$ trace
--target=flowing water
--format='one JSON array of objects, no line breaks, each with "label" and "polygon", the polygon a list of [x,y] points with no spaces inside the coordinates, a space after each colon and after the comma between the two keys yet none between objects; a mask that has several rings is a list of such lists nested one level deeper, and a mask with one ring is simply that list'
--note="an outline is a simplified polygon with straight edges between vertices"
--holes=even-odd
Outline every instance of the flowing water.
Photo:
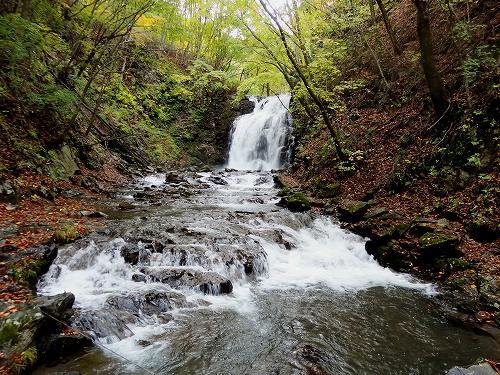
[{"label": "flowing water", "polygon": [[365,252],[363,239],[342,229],[331,218],[309,213],[292,213],[275,205],[278,200],[269,169],[276,168],[286,162],[289,119],[285,109],[289,96],[256,100],[256,111],[235,120],[228,166],[239,170],[204,173],[171,173],[146,176],[119,197],[133,202],[138,207],[126,215],[117,215],[108,228],[61,249],[49,272],[39,285],[40,294],[52,294],[69,291],[75,294],[77,311],[73,325],[92,334],[96,341],[128,359],[97,348],[58,367],[41,369],[38,373],[73,370],[86,374],[136,374],[147,373],[131,361],[157,374],[438,374],[455,365],[467,365],[482,356],[494,355],[498,349],[492,340],[455,327],[441,319],[432,301],[434,290],[432,286],[382,267]]}]

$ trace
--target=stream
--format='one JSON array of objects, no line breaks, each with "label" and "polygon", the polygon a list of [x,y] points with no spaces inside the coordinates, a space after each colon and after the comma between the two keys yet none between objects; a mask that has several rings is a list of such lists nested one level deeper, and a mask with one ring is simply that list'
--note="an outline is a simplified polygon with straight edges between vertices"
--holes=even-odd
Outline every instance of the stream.
[{"label": "stream", "polygon": [[[433,286],[381,266],[365,252],[363,238],[343,230],[333,218],[313,213],[293,213],[275,205],[279,200],[270,170],[282,167],[288,161],[290,120],[286,109],[290,96],[282,96],[257,100],[255,111],[236,120],[233,128],[227,168],[210,172],[168,172],[145,176],[119,194],[107,212],[112,220],[107,227],[60,249],[58,257],[38,286],[39,293],[49,295],[69,291],[76,295],[74,326],[91,334],[96,342],[118,354],[96,348],[55,367],[38,369],[37,374],[74,370],[84,374],[146,374],[145,368],[156,374],[439,374],[456,365],[469,365],[478,358],[498,354],[498,348],[492,339],[457,327],[442,319],[432,299],[436,292]],[[124,199],[134,204],[134,210],[121,211],[112,207]]]}]

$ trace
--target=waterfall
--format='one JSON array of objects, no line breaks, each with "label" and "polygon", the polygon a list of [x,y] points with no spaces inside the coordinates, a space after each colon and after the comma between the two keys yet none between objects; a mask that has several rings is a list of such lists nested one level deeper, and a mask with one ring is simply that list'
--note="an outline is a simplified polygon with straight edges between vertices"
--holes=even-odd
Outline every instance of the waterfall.
[{"label": "waterfall", "polygon": [[228,168],[243,170],[268,170],[281,168],[288,160],[288,139],[290,127],[290,116],[288,112],[288,108],[290,100],[290,94],[281,94],[278,96],[273,96],[264,98],[260,100],[256,98],[251,98],[255,103],[255,107],[252,113],[241,116],[235,120],[232,130],[228,164]]}]

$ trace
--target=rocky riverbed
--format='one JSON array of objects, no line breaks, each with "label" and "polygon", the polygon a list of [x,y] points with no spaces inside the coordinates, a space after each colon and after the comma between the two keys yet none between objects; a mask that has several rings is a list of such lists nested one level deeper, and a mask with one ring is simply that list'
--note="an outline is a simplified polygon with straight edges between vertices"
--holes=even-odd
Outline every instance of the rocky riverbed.
[{"label": "rocky riverbed", "polygon": [[280,201],[271,174],[267,172],[220,171],[216,172],[173,172],[150,175],[139,180],[98,209],[110,217],[106,227],[59,249],[58,256],[38,287],[42,296],[70,292],[76,297],[70,325],[102,346],[59,366],[42,368],[38,373],[74,370],[84,374],[98,369],[100,373],[140,373],[143,368],[156,373],[255,373],[275,371],[279,373],[357,373],[389,371],[396,373],[435,373],[459,365],[468,365],[481,356],[496,356],[498,348],[493,340],[456,327],[444,320],[435,301],[436,292],[433,286],[382,267],[366,252],[364,239],[342,229],[333,219],[310,212],[293,213],[276,205]]}]

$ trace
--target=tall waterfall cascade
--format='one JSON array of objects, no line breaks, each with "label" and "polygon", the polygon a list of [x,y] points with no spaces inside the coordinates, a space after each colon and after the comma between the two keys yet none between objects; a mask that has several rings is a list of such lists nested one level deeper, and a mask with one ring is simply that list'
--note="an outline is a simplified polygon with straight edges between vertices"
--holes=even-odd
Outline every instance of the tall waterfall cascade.
[{"label": "tall waterfall cascade", "polygon": [[291,120],[288,110],[291,94],[281,94],[275,96],[258,99],[254,97],[249,99],[256,103],[252,113],[243,115],[236,119],[233,125],[228,162],[228,168],[240,170],[265,170],[280,169],[289,159],[289,136],[291,125]]}]

